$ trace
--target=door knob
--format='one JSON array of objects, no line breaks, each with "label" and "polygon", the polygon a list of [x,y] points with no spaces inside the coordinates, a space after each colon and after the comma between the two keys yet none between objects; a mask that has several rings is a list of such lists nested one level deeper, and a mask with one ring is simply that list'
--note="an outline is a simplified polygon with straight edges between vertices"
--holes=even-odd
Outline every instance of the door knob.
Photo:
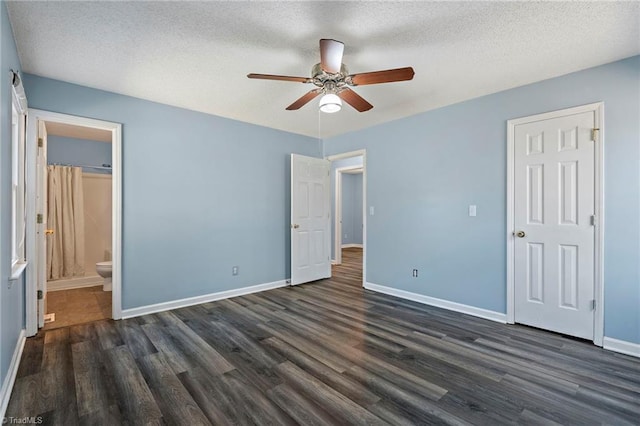
[{"label": "door knob", "polygon": [[300,228],[299,227],[299,224],[293,224],[292,223],[291,228],[296,229]]},{"label": "door knob", "polygon": [[517,231],[515,234],[516,236],[520,238],[524,238],[526,235],[524,231]]}]

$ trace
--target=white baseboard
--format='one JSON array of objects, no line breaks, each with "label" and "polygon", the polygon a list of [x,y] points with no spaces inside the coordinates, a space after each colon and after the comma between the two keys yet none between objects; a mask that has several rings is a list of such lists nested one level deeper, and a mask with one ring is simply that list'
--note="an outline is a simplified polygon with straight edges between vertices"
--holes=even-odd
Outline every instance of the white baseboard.
[{"label": "white baseboard", "polygon": [[363,244],[343,244],[342,243],[341,248],[363,248]]},{"label": "white baseboard", "polygon": [[66,279],[50,281],[47,282],[47,292],[80,288],[97,286],[103,284],[103,278],[99,276],[91,276],[89,277],[85,277]]},{"label": "white baseboard", "polygon": [[506,323],[506,314],[488,310],[445,300],[393,288],[367,282],[364,287],[366,289],[414,301],[428,305],[462,313],[502,323]]},{"label": "white baseboard", "polygon": [[26,332],[23,328],[20,332],[7,374],[0,390],[0,419],[4,419],[15,381],[21,357],[24,347],[26,339]]},{"label": "white baseboard", "polygon": [[247,287],[219,292],[161,303],[122,310],[122,316],[123,319],[180,308],[200,304],[244,295],[288,286],[288,280],[282,280],[269,283],[260,284]]},{"label": "white baseboard", "polygon": [[609,350],[636,357],[640,357],[640,344],[616,339],[604,336],[603,341],[603,349]]}]

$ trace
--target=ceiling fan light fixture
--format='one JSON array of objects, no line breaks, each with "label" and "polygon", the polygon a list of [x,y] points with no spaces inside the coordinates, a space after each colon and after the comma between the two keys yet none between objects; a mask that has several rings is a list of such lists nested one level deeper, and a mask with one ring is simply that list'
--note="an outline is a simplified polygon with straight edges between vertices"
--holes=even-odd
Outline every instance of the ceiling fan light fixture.
[{"label": "ceiling fan light fixture", "polygon": [[342,101],[337,95],[332,93],[328,93],[323,96],[320,101],[319,104],[320,111],[327,113],[334,113],[340,111],[342,106]]}]

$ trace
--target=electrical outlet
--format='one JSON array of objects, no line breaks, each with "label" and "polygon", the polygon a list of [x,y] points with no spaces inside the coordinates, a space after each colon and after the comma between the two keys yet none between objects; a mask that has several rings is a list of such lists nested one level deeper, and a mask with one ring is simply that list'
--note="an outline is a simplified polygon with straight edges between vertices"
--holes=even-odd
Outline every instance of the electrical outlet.
[{"label": "electrical outlet", "polygon": [[412,273],[412,277],[418,277],[418,269],[413,269]]},{"label": "electrical outlet", "polygon": [[232,269],[232,275],[236,276],[237,275],[239,274],[239,266],[233,266]]}]

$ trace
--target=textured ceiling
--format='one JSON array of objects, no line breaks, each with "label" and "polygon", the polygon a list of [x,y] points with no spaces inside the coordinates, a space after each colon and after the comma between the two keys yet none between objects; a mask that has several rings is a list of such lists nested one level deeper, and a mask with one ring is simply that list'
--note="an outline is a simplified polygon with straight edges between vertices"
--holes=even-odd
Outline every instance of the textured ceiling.
[{"label": "textured ceiling", "polygon": [[[34,74],[315,137],[329,137],[491,93],[640,54],[640,3],[636,2],[140,2],[55,2],[6,2],[24,72]],[[284,108],[311,88],[307,84],[247,79],[249,72],[309,77],[311,66],[319,61],[318,39],[333,38],[345,42],[344,62],[352,73],[413,66],[416,74],[413,81],[357,87],[356,91],[376,107],[362,114],[346,106],[337,114],[319,114],[316,100],[295,112]]]}]

